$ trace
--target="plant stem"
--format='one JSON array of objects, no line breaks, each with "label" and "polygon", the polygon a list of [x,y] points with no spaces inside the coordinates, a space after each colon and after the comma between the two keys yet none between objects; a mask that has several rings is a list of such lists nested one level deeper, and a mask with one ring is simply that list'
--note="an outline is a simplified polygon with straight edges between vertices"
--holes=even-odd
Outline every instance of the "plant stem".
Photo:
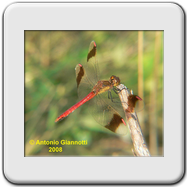
[{"label": "plant stem", "polygon": [[120,98],[127,120],[128,124],[128,127],[130,131],[132,140],[134,147],[134,155],[139,156],[150,156],[150,154],[148,148],[144,139],[143,135],[139,122],[138,117],[135,111],[134,112],[130,112],[127,110],[128,106],[127,104],[128,102],[128,96],[132,94],[130,92],[127,88],[127,87],[122,84],[121,84],[116,87],[120,90],[121,90],[118,94]]}]

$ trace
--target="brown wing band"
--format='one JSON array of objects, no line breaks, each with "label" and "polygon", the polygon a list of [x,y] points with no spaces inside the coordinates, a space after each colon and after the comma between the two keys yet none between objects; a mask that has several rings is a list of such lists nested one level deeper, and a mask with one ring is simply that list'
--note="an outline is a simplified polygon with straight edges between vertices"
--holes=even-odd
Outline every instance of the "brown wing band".
[{"label": "brown wing band", "polygon": [[119,127],[120,123],[124,123],[122,121],[121,115],[120,117],[118,114],[113,114],[113,117],[108,125],[105,126],[106,128],[114,132],[116,132],[117,128]]},{"label": "brown wing band", "polygon": [[135,95],[129,95],[128,98],[128,109],[127,107],[126,112],[132,113],[133,112],[134,112],[135,105],[138,100],[142,100],[139,96]]},{"label": "brown wing band", "polygon": [[76,78],[77,84],[77,89],[84,75],[84,69],[82,65],[80,64],[76,65],[79,66],[79,73],[78,73]]},{"label": "brown wing band", "polygon": [[87,61],[88,63],[89,59],[95,56],[96,56],[96,44],[93,40],[93,43],[91,43],[92,48],[90,50],[87,56]]}]

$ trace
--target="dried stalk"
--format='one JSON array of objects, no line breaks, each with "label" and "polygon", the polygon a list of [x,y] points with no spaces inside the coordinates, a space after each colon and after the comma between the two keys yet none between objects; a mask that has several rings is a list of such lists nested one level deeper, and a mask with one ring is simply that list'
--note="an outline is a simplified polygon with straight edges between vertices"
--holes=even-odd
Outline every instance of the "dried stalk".
[{"label": "dried stalk", "polygon": [[134,150],[134,155],[139,156],[150,156],[150,154],[143,136],[139,122],[137,115],[135,111],[131,112],[129,112],[128,107],[128,96],[131,94],[129,90],[123,84],[120,84],[120,85],[116,87],[120,90],[121,90],[118,94],[122,103],[123,108],[127,119],[128,125],[131,134],[132,142],[133,140]]}]

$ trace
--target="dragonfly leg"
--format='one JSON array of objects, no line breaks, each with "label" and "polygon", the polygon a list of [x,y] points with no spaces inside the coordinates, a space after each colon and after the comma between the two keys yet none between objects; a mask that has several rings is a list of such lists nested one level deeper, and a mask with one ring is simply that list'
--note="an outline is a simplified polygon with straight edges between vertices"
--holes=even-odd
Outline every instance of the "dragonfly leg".
[{"label": "dragonfly leg", "polygon": [[116,94],[120,93],[123,89],[126,89],[124,90],[129,89],[125,86],[121,89],[114,87],[113,88],[113,89]]},{"label": "dragonfly leg", "polygon": [[108,99],[111,99],[113,103],[113,101],[111,91],[108,91]]},{"label": "dragonfly leg", "polygon": [[113,90],[117,95],[121,90],[115,87],[113,87]]},{"label": "dragonfly leg", "polygon": [[[114,99],[118,97],[116,97],[114,98],[112,95],[111,91],[108,91],[108,99],[109,99],[114,103],[122,103],[119,101],[115,101]],[[115,90],[114,92],[116,93]]]}]

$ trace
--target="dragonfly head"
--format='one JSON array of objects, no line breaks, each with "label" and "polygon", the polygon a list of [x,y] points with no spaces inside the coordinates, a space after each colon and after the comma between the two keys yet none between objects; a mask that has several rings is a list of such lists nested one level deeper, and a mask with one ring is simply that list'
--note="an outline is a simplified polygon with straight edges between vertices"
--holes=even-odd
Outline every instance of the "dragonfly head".
[{"label": "dragonfly head", "polygon": [[120,84],[120,80],[119,77],[117,77],[113,75],[109,78],[111,79],[109,80],[113,87],[114,86],[118,86]]}]

